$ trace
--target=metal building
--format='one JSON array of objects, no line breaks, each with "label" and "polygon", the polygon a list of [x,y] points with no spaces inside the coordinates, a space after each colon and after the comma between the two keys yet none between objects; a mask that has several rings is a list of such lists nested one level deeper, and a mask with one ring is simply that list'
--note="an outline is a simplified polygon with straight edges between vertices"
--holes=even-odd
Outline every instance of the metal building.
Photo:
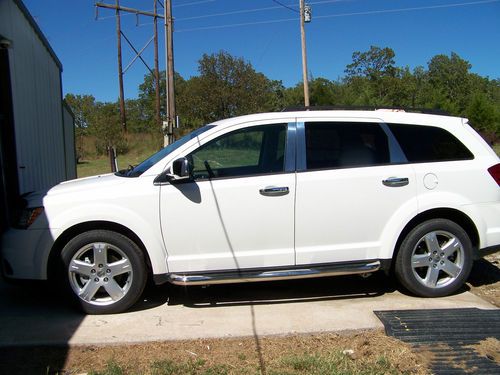
[{"label": "metal building", "polygon": [[24,193],[48,188],[64,180],[76,178],[76,169],[73,114],[63,102],[62,83],[62,65],[47,40],[21,0],[0,0],[0,165],[1,169],[0,182],[0,232],[4,230],[12,218],[17,198]]}]

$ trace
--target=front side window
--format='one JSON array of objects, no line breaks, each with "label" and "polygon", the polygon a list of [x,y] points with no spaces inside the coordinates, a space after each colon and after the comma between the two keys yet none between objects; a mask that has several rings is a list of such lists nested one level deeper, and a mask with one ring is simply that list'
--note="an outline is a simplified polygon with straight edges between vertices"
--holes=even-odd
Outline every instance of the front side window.
[{"label": "front side window", "polygon": [[192,139],[213,128],[213,125],[206,125],[188,134],[171,144],[165,147],[142,162],[138,165],[130,169],[121,171],[116,173],[117,176],[124,177],[138,177],[169,154],[177,149]]},{"label": "front side window", "polygon": [[386,164],[390,162],[390,157],[387,137],[385,133],[377,123],[331,122],[307,122],[305,125],[306,147],[306,164],[308,170],[338,168],[360,167]]},{"label": "front side window", "polygon": [[400,145],[409,162],[416,163],[444,161],[463,160],[473,159],[473,155],[457,138],[447,131],[441,128],[429,126],[398,124],[389,124],[389,128]]},{"label": "front side window", "polygon": [[198,179],[234,177],[284,172],[284,161],[287,125],[282,124],[252,127],[228,133],[206,144],[187,156],[192,169],[193,177]]}]

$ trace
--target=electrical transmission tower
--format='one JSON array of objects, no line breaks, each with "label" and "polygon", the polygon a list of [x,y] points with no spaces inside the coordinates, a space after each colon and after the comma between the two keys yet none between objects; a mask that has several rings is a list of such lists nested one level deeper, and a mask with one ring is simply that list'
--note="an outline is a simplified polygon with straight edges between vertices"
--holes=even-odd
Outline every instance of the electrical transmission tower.
[{"label": "electrical transmission tower", "polygon": [[[97,20],[98,18],[98,9],[102,8],[115,10],[116,18],[117,41],[119,86],[120,114],[122,129],[127,132],[126,120],[125,103],[123,85],[123,76],[136,60],[140,59],[142,62],[151,73],[154,78],[155,92],[155,119],[157,126],[164,132],[164,146],[173,142],[173,130],[176,117],[175,110],[173,52],[173,42],[172,31],[173,21],[171,7],[171,0],[153,0],[154,4],[154,8],[153,12],[145,11],[128,7],[121,6],[118,0],[113,4],[95,2]],[[133,13],[136,17],[143,16],[152,17],[154,34],[140,50],[137,50],[121,29],[121,17],[120,12]],[[158,19],[163,19],[165,30],[166,72],[166,85],[167,91],[166,104],[166,121],[167,125],[166,134],[163,128],[161,116],[160,93],[160,81],[158,61]],[[122,66],[122,51],[121,47],[122,37],[136,54],[124,70]],[[151,69],[142,56],[142,54],[153,41],[154,49],[154,71]],[[158,13],[158,5],[164,9],[164,15]]]}]

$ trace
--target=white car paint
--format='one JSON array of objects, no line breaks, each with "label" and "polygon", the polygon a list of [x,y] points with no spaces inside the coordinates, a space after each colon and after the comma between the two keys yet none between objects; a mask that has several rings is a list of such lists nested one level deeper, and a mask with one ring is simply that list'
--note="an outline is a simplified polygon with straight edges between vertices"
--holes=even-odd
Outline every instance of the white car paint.
[{"label": "white car paint", "polygon": [[[500,242],[500,190],[486,170],[499,162],[498,158],[484,142],[468,125],[464,118],[381,111],[313,111],[309,112],[275,113],[251,115],[216,122],[214,127],[180,147],[136,178],[119,177],[112,174],[76,180],[60,184],[49,190],[27,198],[29,207],[44,206],[44,214],[27,230],[12,229],[3,235],[2,256],[13,268],[12,278],[46,279],[47,275],[47,261],[53,245],[68,229],[85,222],[109,222],[118,224],[133,232],[143,244],[155,275],[181,271],[188,272],[328,263],[368,259],[391,259],[402,230],[418,213],[437,208],[451,208],[463,212],[475,223],[480,239],[480,247],[497,246]],[[452,133],[470,149],[476,158],[470,161],[394,165],[281,174],[208,181],[191,184],[199,196],[200,204],[186,197],[186,187],[154,184],[154,180],[161,172],[172,169],[172,162],[222,134],[249,126],[276,123],[302,122],[307,121],[353,121],[425,125],[442,127]],[[291,193],[281,197],[265,197],[258,194],[260,189],[269,186],[288,186]],[[400,188],[387,188],[380,181],[393,176],[409,177],[410,185]],[[434,173],[439,181],[432,191],[424,187],[424,175]]]}]

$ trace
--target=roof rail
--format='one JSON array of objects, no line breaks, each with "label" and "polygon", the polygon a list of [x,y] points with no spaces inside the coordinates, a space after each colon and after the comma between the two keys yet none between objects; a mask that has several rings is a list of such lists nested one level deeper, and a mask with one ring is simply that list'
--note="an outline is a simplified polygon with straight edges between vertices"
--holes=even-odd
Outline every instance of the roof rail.
[{"label": "roof rail", "polygon": [[380,106],[293,106],[284,108],[281,112],[306,111],[338,110],[353,110],[376,111],[388,111],[401,112],[420,113],[424,114],[445,115],[449,115],[449,113],[443,110],[439,109],[420,108],[402,107]]}]

